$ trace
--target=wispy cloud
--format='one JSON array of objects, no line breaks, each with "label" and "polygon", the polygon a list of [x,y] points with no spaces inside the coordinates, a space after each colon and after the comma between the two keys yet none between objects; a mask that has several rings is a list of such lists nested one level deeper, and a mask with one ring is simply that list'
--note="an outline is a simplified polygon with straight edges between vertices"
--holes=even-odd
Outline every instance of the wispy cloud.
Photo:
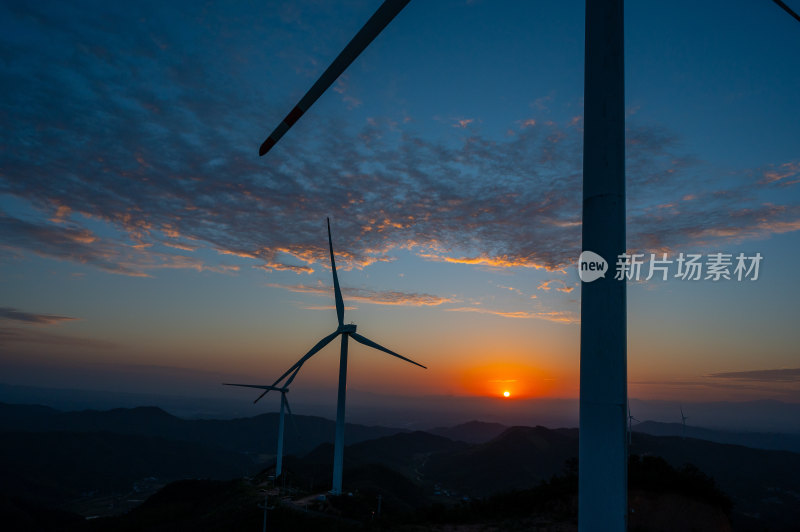
[{"label": "wispy cloud", "polygon": [[578,323],[579,319],[573,312],[565,311],[544,311],[540,312],[532,311],[507,311],[495,310],[479,307],[460,307],[458,308],[449,308],[444,310],[455,312],[473,312],[494,315],[502,317],[520,319],[541,319],[554,322],[568,324]]},{"label": "wispy cloud", "polygon": [[38,344],[65,347],[77,347],[97,349],[110,349],[117,346],[111,342],[89,338],[45,332],[39,329],[22,328],[14,327],[0,327],[0,345],[21,344]]},{"label": "wispy cloud", "polygon": [[554,279],[540,282],[536,289],[539,290],[549,291],[554,288],[557,291],[565,293],[569,293],[573,291],[575,287],[573,286],[568,286],[563,280],[559,279]]},{"label": "wispy cloud", "polygon": [[25,312],[14,308],[6,307],[0,307],[0,320],[14,321],[28,324],[45,325],[57,324],[69,321],[77,320],[78,318],[63,316],[47,314]]},{"label": "wispy cloud", "polygon": [[[436,306],[455,301],[454,299],[428,294],[409,293],[398,291],[378,291],[356,288],[342,288],[343,295],[350,300],[373,304],[405,306]],[[292,285],[285,285],[272,283],[267,286],[282,288],[293,292],[329,296],[333,296],[333,288],[320,284],[313,286],[300,284]]]},{"label": "wispy cloud", "polygon": [[740,381],[767,382],[791,382],[800,383],[800,368],[793,368],[789,369],[781,369],[759,370],[724,372],[713,373],[706,376],[717,379],[727,379]]}]

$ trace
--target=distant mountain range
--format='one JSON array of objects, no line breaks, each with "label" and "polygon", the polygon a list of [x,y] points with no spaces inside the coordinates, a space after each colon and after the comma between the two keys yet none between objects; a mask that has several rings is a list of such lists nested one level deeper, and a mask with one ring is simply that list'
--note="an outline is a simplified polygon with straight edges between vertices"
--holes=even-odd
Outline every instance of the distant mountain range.
[{"label": "distant mountain range", "polygon": [[482,443],[490,440],[498,436],[510,427],[497,423],[490,423],[472,420],[468,422],[451,427],[439,427],[429,430],[430,433],[435,434],[457,441],[461,441],[469,443]]},{"label": "distant mountain range", "polygon": [[185,478],[203,478],[224,479],[237,478],[252,473],[256,466],[247,456],[217,447],[150,436],[104,432],[75,432],[54,431],[50,432],[0,432],[0,493],[25,499],[46,505],[59,506],[69,501],[91,498],[97,495],[120,494],[134,491],[137,483],[149,478],[160,483]]},{"label": "distant mountain range", "polygon": [[[43,406],[0,403],[0,431],[33,432],[67,431],[72,432],[96,432],[101,431],[163,438],[178,441],[184,441],[219,447],[234,452],[257,454],[272,454],[276,453],[278,418],[278,413],[262,414],[254,417],[225,420],[189,420],[178,418],[156,407],[138,407],[130,409],[92,410],[65,412]],[[335,430],[335,422],[320,417],[296,415],[287,419],[285,439],[288,453],[301,455],[307,453],[322,442],[332,442]],[[404,430],[385,427],[371,427],[347,423],[346,428],[346,443],[351,444],[396,433]]]},{"label": "distant mountain range", "polygon": [[[778,450],[786,450],[800,453],[800,434],[763,433],[755,432],[737,432],[709,429],[687,425],[685,431],[686,437],[722,443],[726,443],[761,449]],[[684,428],[681,423],[663,423],[651,421],[645,421],[632,426],[632,431],[649,434],[655,436],[684,436]]]},{"label": "distant mountain range", "polygon": [[[509,426],[577,427],[578,423],[578,398],[537,398],[506,400],[501,398],[445,395],[417,396],[393,396],[348,388],[348,421],[364,425],[393,426],[416,430],[430,430],[435,427],[450,427],[471,418]],[[182,389],[180,395],[36,387],[0,383],[0,402],[19,404],[38,404],[62,410],[75,411],[89,409],[132,408],[142,405],[152,405],[185,419],[232,419],[252,416],[254,412],[277,407],[277,401],[253,405],[249,395],[214,382],[195,388]],[[632,414],[639,419],[680,423],[680,406],[685,411],[693,425],[722,430],[800,434],[800,402],[793,403],[771,400],[729,402],[723,401],[694,403],[630,398]],[[335,389],[325,390],[307,390],[292,399],[292,407],[296,413],[328,417],[335,415]]]},{"label": "distant mountain range", "polygon": [[[229,420],[184,420],[153,407],[100,411],[62,412],[45,406],[0,404],[0,493],[52,507],[77,509],[76,502],[105,494],[124,494],[149,477],[163,483],[184,478],[226,479],[256,474],[269,464],[276,441],[277,414]],[[345,452],[345,489],[384,494],[386,506],[400,512],[421,508],[433,501],[454,502],[463,497],[485,497],[507,491],[530,489],[564,471],[565,465],[577,457],[578,429],[550,429],[543,427],[508,427],[498,424],[475,421],[452,427],[443,427],[427,432],[348,424],[346,431],[349,444]],[[678,469],[689,463],[716,480],[717,485],[733,499],[735,522],[767,524],[777,530],[791,530],[800,519],[800,454],[791,451],[758,449],[710,440],[728,438],[754,443],[792,445],[791,436],[769,440],[768,435],[727,433],[702,429],[689,435],[704,435],[707,439],[669,435],[682,428],[678,425],[645,422],[636,428],[667,433],[659,436],[635,430],[630,450],[637,455],[661,457]],[[334,421],[310,416],[296,416],[287,423],[288,454],[285,464],[287,483],[309,490],[327,491],[330,483]]]}]

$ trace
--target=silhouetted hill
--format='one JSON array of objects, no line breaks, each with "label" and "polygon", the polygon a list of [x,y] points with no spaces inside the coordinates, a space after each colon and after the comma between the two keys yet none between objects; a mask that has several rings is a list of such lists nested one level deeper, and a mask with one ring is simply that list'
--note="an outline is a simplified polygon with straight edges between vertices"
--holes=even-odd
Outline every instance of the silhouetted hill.
[{"label": "silhouetted hill", "polygon": [[[277,413],[232,420],[182,420],[154,407],[102,411],[62,412],[42,406],[0,404],[0,451],[0,485],[3,491],[50,503],[100,490],[130,490],[132,483],[150,475],[165,480],[192,477],[230,478],[252,472],[253,460],[242,453],[263,453],[274,448],[277,428]],[[380,491],[395,508],[415,508],[440,485],[442,494],[432,499],[456,503],[453,493],[482,496],[532,488],[562,471],[565,461],[577,456],[578,429],[547,429],[543,427],[511,427],[486,442],[471,444],[424,432],[405,432],[389,428],[348,425],[346,432],[349,444],[345,452],[345,490],[356,489],[371,496]],[[714,478],[717,485],[734,500],[733,523],[745,523],[744,514],[756,515],[754,527],[770,526],[772,530],[792,530],[800,520],[799,491],[800,454],[784,451],[771,451],[690,438],[653,436],[635,431],[631,452],[642,456],[660,456],[677,469],[693,463],[699,471]],[[285,464],[289,486],[326,491],[330,485],[334,421],[307,416],[296,416],[299,442],[291,421],[287,422],[287,452],[301,457],[287,456]],[[499,426],[474,422],[452,428],[452,433],[473,438],[484,437]],[[650,508],[672,509],[676,503],[666,495],[657,501],[646,501]],[[354,511],[361,511],[373,503],[355,503]]]},{"label": "silhouetted hill", "polygon": [[473,420],[469,422],[450,427],[437,427],[427,432],[435,434],[457,441],[461,441],[469,443],[484,443],[498,436],[509,427],[498,423],[490,423]]},{"label": "silhouetted hill", "polygon": [[800,492],[800,454],[787,451],[775,451],[750,448],[738,445],[724,444],[690,438],[652,436],[634,432],[631,453],[660,456],[676,468],[691,463],[704,473],[714,478],[718,486],[732,498],[734,505],[734,513],[758,515],[768,520],[774,530],[796,530],[796,523],[800,522],[800,507],[797,503]]},{"label": "silhouetted hill", "polygon": [[0,518],[4,531],[35,531],[40,532],[54,530],[61,531],[79,529],[86,523],[84,517],[70,512],[49,508],[14,496],[10,496],[0,493]]},{"label": "silhouetted hill", "polygon": [[162,483],[183,478],[213,478],[222,479],[237,478],[252,472],[255,467],[252,461],[244,455],[219,448],[140,435],[123,435],[105,432],[74,433],[70,432],[26,433],[0,433],[0,492],[48,505],[61,505],[70,500],[114,493],[126,494],[134,490],[134,483],[152,476]]},{"label": "silhouetted hill", "polygon": [[[366,499],[373,510],[379,494],[382,499],[382,507],[384,514],[396,514],[406,513],[425,506],[430,503],[427,495],[421,486],[391,468],[375,463],[370,463],[347,467],[344,473],[347,479],[347,492],[358,492],[361,499]],[[366,506],[362,514],[366,515],[369,511]]]},{"label": "silhouetted hill", "polygon": [[[344,453],[345,475],[351,469],[373,464],[377,464],[391,469],[403,475],[410,480],[416,480],[427,459],[435,453],[451,453],[470,447],[465,442],[455,442],[446,438],[424,432],[418,431],[409,433],[401,433],[347,446]],[[318,487],[327,486],[330,481],[334,446],[325,442],[301,458],[291,457],[287,458],[287,468],[296,475],[313,482]],[[350,477],[347,475],[349,487]]]},{"label": "silhouetted hill", "polygon": [[[87,521],[82,529],[91,532],[107,531],[112,532],[142,531],[157,532],[190,531],[197,532],[226,532],[234,530],[261,530],[263,521],[263,509],[258,506],[264,503],[264,495],[245,481],[184,480],[173,483],[165,487],[138,507],[124,515]],[[352,529],[351,525],[336,519],[321,517],[287,509],[271,501],[268,513],[268,530],[311,532],[322,530],[330,532],[344,532]]]},{"label": "silhouetted hill", "polygon": [[454,489],[474,495],[485,495],[504,490],[527,488],[561,471],[566,460],[577,456],[577,429],[560,429],[554,430],[538,427],[511,427],[491,441],[452,453],[431,455],[424,468],[426,477]]},{"label": "silhouetted hill", "polygon": [[[634,432],[631,452],[642,455],[663,457],[672,466],[679,468],[692,463],[701,472],[714,478],[720,489],[732,498],[734,505],[734,522],[741,521],[744,514],[759,515],[759,524],[767,524],[777,530],[791,530],[800,519],[800,506],[796,504],[800,489],[800,454],[784,451],[769,451],[687,438],[656,437]],[[540,481],[560,472],[566,460],[577,457],[578,431],[574,429],[549,430],[543,427],[512,427],[493,440],[452,453],[435,454],[430,457],[423,471],[427,480],[438,483],[450,490],[464,492],[473,495],[486,495],[512,489],[524,489],[537,485]]]},{"label": "silhouetted hill", "polygon": [[[684,432],[686,437],[722,443],[740,445],[759,449],[784,450],[795,452],[800,452],[800,435],[796,434],[746,432],[735,432],[709,429],[687,425]],[[679,423],[665,423],[650,421],[645,421],[632,426],[634,432],[640,432],[656,436],[683,436],[683,426]]]},{"label": "silhouetted hill", "polygon": [[[140,407],[129,409],[114,409],[105,411],[89,410],[74,412],[62,412],[51,408],[33,405],[20,405],[0,403],[0,431],[31,432],[63,431],[78,432],[93,432],[104,431],[122,434],[135,434],[221,447],[235,452],[264,453],[275,454],[277,445],[278,413],[262,414],[254,417],[229,420],[186,420],[171,415],[157,407]],[[298,454],[307,453],[322,442],[333,441],[335,426],[333,421],[319,417],[296,415],[286,421],[285,433],[286,451]],[[346,443],[350,444],[402,432],[402,429],[346,424]]]},{"label": "silhouetted hill", "polygon": [[409,433],[403,433],[358,443],[348,447],[347,457],[354,463],[375,463],[382,464],[411,476],[417,468],[422,465],[428,456],[435,453],[451,453],[468,448],[468,444],[461,442],[456,442],[447,438],[420,431]]}]

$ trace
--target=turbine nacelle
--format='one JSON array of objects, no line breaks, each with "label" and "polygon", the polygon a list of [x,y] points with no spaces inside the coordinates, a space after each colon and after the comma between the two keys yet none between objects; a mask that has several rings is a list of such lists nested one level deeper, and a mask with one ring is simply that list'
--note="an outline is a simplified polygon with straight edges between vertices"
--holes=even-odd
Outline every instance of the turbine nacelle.
[{"label": "turbine nacelle", "polygon": [[340,326],[339,327],[336,332],[339,333],[355,333],[357,328],[356,324],[344,324]]}]

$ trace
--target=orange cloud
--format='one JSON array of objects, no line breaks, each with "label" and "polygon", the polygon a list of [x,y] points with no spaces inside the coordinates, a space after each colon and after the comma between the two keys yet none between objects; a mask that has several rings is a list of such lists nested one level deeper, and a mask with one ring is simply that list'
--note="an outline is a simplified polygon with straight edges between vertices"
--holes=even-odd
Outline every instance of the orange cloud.
[{"label": "orange cloud", "polygon": [[313,268],[305,266],[289,265],[270,261],[263,265],[253,266],[256,268],[261,269],[267,272],[278,271],[291,271],[298,274],[306,273],[307,274],[311,274],[314,272]]},{"label": "orange cloud", "polygon": [[570,293],[574,290],[574,286],[567,286],[563,280],[557,279],[552,279],[554,280],[542,281],[537,287],[537,289],[540,290],[548,291],[552,289],[554,284],[558,285],[560,286],[555,287],[555,290],[566,293]]},{"label": "orange cloud", "polygon": [[[762,184],[773,183],[781,181],[780,185],[790,185],[800,182],[800,162],[795,161],[782,164],[776,168],[768,170],[764,172],[762,180],[759,182]],[[797,177],[798,179],[783,181],[784,180],[793,177]]]},{"label": "orange cloud", "polygon": [[173,248],[185,251],[190,251],[188,252],[196,251],[197,247],[178,243],[163,242],[163,245]]},{"label": "orange cloud", "polygon": [[[342,292],[348,299],[372,304],[404,306],[436,306],[456,300],[429,294],[408,293],[397,291],[376,291],[361,289],[343,288]],[[330,296],[333,292],[332,288],[320,283],[316,286],[298,285],[283,285],[274,283],[267,286],[282,288],[294,292]]]},{"label": "orange cloud", "polygon": [[485,255],[474,257],[451,257],[429,253],[416,253],[419,257],[434,261],[463,264],[480,265],[503,268],[516,267],[522,267],[540,269],[545,269],[551,272],[559,268],[549,267],[542,263],[536,263],[523,258],[515,258],[507,256],[490,257]]},{"label": "orange cloud", "polygon": [[63,205],[59,205],[56,210],[56,212],[52,218],[49,220],[54,223],[64,223],[71,213],[72,211],[70,207]]},{"label": "orange cloud", "polygon": [[566,311],[533,312],[531,311],[506,311],[494,310],[476,307],[460,307],[444,310],[455,312],[473,312],[500,316],[503,317],[521,319],[542,319],[559,323],[572,324],[580,321],[572,312]]}]

